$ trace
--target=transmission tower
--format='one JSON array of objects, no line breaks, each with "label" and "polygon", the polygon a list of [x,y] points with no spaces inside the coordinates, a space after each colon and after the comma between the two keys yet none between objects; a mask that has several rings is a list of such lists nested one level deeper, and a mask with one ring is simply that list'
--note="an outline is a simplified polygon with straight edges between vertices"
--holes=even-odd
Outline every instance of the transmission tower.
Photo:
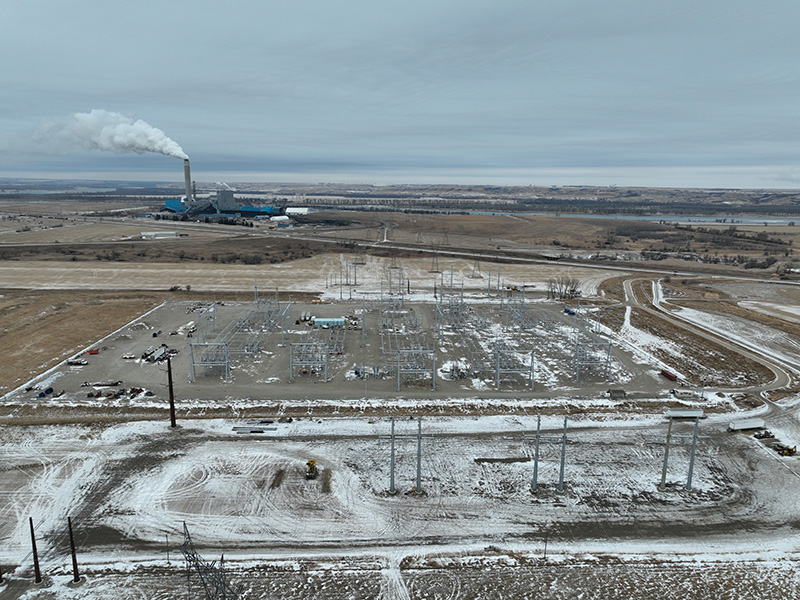
[{"label": "transmission tower", "polygon": [[482,276],[480,266],[480,261],[477,259],[475,259],[471,275],[468,277],[476,279],[478,278],[482,278]]},{"label": "transmission tower", "polygon": [[[184,521],[184,543],[179,547],[186,561],[187,583],[190,598],[200,593],[200,587],[208,600],[236,600],[242,592],[244,586],[240,585],[234,590],[226,580],[222,556],[218,566],[215,560],[210,562],[204,560],[194,548],[186,523]],[[192,579],[200,579],[200,585],[196,592],[192,592]]]},{"label": "transmission tower", "polygon": [[429,273],[442,273],[439,264],[439,250],[437,246],[432,255],[432,259],[431,268],[429,269]]}]

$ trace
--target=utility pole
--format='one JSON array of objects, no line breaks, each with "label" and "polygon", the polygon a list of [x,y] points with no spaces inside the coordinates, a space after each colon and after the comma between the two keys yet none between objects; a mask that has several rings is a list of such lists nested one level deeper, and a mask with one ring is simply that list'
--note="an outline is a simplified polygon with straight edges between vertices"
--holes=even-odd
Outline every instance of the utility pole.
[{"label": "utility pole", "polygon": [[418,495],[423,493],[421,481],[422,443],[421,418],[418,417],[418,430],[416,434],[401,434],[399,435],[395,433],[395,421],[393,416],[391,419],[391,432],[390,436],[379,436],[379,440],[389,439],[391,444],[390,465],[390,486],[389,493],[396,494],[395,483],[395,444],[397,439],[410,440],[416,437],[417,443],[416,478],[414,493]]},{"label": "utility pole", "polygon": [[562,445],[560,466],[560,470],[558,491],[563,493],[564,489],[564,481],[565,459],[566,450],[567,432],[567,418],[565,415],[564,420],[564,425],[562,437]]},{"label": "utility pole", "polygon": [[689,467],[687,481],[685,489],[690,492],[692,488],[692,482],[693,472],[696,450],[698,435],[699,421],[699,417],[695,417],[695,421],[693,435]]},{"label": "utility pole", "polygon": [[[560,468],[558,492],[564,492],[564,486],[565,462],[566,454],[567,432],[567,418],[565,415],[562,436],[541,436],[541,417],[537,416],[537,429],[535,439],[534,462],[534,467],[533,476],[531,484],[531,492],[535,494],[538,490],[538,472],[540,443],[543,439],[549,441],[555,444],[560,440],[561,445]],[[526,436],[522,437],[525,442],[531,442]]]},{"label": "utility pole", "polygon": [[168,380],[169,392],[170,414],[170,420],[171,424],[170,427],[175,428],[176,426],[176,417],[174,397],[173,376],[172,378],[171,360],[169,354],[167,354]]},{"label": "utility pole", "polygon": [[35,583],[41,583],[42,581],[35,536],[33,521],[32,517],[29,517],[30,532],[31,538],[33,559],[34,561]]},{"label": "utility pole", "polygon": [[417,468],[416,483],[415,494],[422,494],[421,483],[421,445],[422,440],[421,425],[421,416],[418,419],[417,452]]},{"label": "utility pole", "polygon": [[73,532],[71,523],[71,519],[68,515],[68,525],[70,545],[72,559],[73,571],[73,582],[78,583],[80,580],[76,555],[76,550],[74,540]]},{"label": "utility pole", "polygon": [[695,417],[694,426],[692,435],[686,435],[680,434],[671,435],[672,417],[670,417],[670,422],[668,430],[665,451],[664,465],[662,471],[662,479],[658,489],[663,492],[665,487],[667,459],[670,441],[671,437],[684,438],[692,438],[687,480],[685,487],[685,491],[691,491],[692,487],[693,472],[698,439],[711,439],[707,436],[702,436],[698,435],[699,427],[699,417]]},{"label": "utility pole", "polygon": [[395,484],[395,421],[393,416],[391,419],[391,446],[390,469],[390,486],[389,493],[393,495],[396,493]]},{"label": "utility pole", "polygon": [[537,418],[537,428],[535,441],[534,462],[534,469],[532,482],[531,487],[531,491],[535,494],[538,490],[538,473],[539,451],[540,436],[541,420],[540,414]]},{"label": "utility pole", "polygon": [[662,476],[661,481],[659,485],[659,490],[664,492],[666,481],[669,450],[671,438],[671,433],[673,421],[672,417],[669,418],[668,430],[666,438],[665,449],[662,471]]},{"label": "utility pole", "polygon": [[361,342],[362,349],[365,345],[365,339],[366,319],[365,300],[366,299],[362,298],[362,314],[361,327],[362,331]]}]

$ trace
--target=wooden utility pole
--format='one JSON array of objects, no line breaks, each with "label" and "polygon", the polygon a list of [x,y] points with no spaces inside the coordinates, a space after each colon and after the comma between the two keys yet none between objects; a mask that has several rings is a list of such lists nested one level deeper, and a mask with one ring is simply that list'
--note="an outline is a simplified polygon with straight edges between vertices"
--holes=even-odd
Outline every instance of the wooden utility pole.
[{"label": "wooden utility pole", "polygon": [[170,411],[170,419],[172,428],[176,427],[176,419],[174,397],[173,379],[172,377],[171,360],[169,354],[167,356],[168,378],[169,393]]},{"label": "wooden utility pole", "polygon": [[29,517],[30,532],[31,536],[32,550],[34,563],[35,583],[41,583],[42,579],[41,574],[38,557],[33,521],[32,517]]},{"label": "wooden utility pole", "polygon": [[76,556],[76,552],[73,533],[71,522],[71,518],[68,516],[68,525],[70,545],[72,558],[73,572],[73,582],[78,583],[80,580],[77,561]]}]

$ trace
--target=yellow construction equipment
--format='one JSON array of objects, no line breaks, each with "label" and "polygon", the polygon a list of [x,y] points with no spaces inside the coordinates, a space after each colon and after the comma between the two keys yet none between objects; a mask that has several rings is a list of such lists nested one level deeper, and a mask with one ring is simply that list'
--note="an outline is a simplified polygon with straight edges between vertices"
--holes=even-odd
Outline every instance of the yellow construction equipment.
[{"label": "yellow construction equipment", "polygon": [[784,456],[794,456],[796,453],[796,446],[790,447],[781,443],[776,443],[771,446],[779,455]]},{"label": "yellow construction equipment", "polygon": [[315,460],[309,460],[306,464],[307,469],[305,475],[307,479],[316,479],[317,475],[318,475],[318,471]]}]

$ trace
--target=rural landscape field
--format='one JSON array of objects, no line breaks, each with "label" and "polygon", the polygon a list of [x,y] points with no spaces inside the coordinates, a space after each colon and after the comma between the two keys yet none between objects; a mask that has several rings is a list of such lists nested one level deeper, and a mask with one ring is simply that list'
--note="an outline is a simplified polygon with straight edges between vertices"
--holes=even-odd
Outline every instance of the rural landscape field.
[{"label": "rural landscape field", "polygon": [[[537,188],[280,186],[265,192],[241,187],[253,200],[299,208],[288,222],[245,218],[177,218],[161,210],[169,189],[86,193],[6,191],[0,200],[0,454],[0,599],[192,597],[449,599],[454,598],[740,598],[744,589],[751,597],[796,598],[800,589],[800,462],[794,451],[800,438],[800,268],[793,257],[800,235],[791,217],[797,195],[721,191]],[[70,556],[69,517],[77,564]]]}]

